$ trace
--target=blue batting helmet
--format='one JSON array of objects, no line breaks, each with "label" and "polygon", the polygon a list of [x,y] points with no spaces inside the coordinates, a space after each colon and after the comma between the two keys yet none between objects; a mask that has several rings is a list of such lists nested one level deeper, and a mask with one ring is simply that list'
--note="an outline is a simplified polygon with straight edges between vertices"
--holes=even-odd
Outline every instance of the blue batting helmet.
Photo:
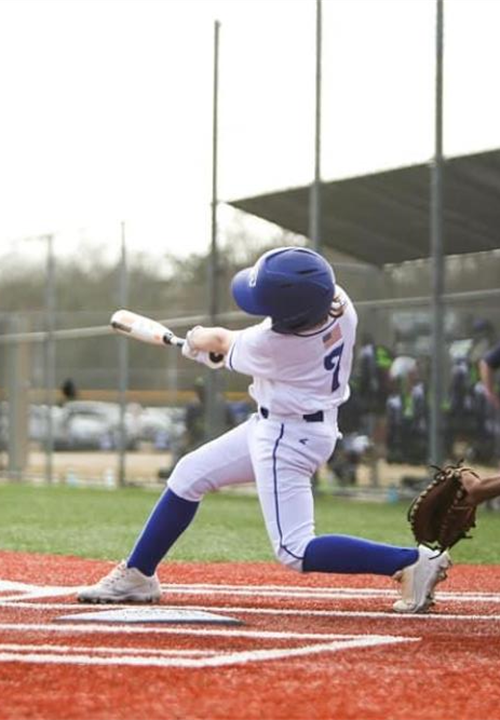
[{"label": "blue batting helmet", "polygon": [[231,287],[234,299],[241,309],[253,315],[271,316],[274,330],[285,333],[312,326],[320,322],[328,314],[335,292],[335,280],[333,269],[323,257],[310,249],[297,247],[283,247],[266,252],[260,257],[253,267],[242,270],[234,276]]}]

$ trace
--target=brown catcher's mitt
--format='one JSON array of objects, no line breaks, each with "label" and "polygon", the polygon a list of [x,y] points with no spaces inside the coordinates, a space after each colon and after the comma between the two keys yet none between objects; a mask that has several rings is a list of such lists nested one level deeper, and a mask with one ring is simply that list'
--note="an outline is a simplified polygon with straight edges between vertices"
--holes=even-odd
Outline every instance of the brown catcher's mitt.
[{"label": "brown catcher's mitt", "polygon": [[476,505],[468,504],[467,499],[468,493],[462,482],[462,474],[466,472],[478,475],[458,462],[457,466],[449,465],[443,468],[432,466],[436,470],[433,481],[415,498],[409,508],[407,516],[414,536],[418,543],[426,545],[441,552],[452,547],[461,539],[469,537],[468,533],[471,528],[475,527],[476,513]]}]

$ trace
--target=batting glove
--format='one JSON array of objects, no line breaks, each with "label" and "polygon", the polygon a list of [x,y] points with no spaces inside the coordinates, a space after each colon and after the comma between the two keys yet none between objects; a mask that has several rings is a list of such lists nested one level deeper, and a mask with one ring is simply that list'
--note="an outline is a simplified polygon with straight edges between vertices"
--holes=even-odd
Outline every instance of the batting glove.
[{"label": "batting glove", "polygon": [[182,354],[186,357],[205,365],[212,369],[217,369],[225,366],[224,355],[211,352],[201,351],[194,348],[192,341],[193,334],[197,328],[202,327],[198,325],[194,327],[187,333],[185,341],[182,347]]},{"label": "batting glove", "polygon": [[186,357],[190,359],[197,360],[200,354],[200,351],[194,348],[192,340],[194,331],[202,326],[197,325],[190,330],[186,335],[185,341],[182,347],[182,354]]}]

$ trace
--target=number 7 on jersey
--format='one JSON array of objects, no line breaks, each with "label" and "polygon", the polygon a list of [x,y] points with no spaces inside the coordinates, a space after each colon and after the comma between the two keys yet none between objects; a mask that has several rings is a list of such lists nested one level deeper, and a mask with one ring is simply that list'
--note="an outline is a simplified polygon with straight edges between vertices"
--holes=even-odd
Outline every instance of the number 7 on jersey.
[{"label": "number 7 on jersey", "polygon": [[324,366],[327,371],[332,371],[332,392],[334,392],[338,389],[339,385],[338,376],[339,378],[340,364],[341,357],[344,347],[343,342],[341,345],[333,349],[329,354],[325,356],[324,361]]}]

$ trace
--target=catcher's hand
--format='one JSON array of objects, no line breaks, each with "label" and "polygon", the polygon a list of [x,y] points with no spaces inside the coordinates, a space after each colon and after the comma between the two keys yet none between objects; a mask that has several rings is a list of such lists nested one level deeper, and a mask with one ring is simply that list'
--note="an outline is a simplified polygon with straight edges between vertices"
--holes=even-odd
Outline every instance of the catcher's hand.
[{"label": "catcher's hand", "polygon": [[456,544],[459,540],[469,537],[468,531],[475,526],[477,504],[472,502],[468,490],[475,482],[479,482],[478,476],[471,469],[464,467],[459,462],[456,466],[450,465],[443,468],[433,466],[436,470],[433,481],[413,500],[407,515],[412,531],[417,542],[442,552]]}]

